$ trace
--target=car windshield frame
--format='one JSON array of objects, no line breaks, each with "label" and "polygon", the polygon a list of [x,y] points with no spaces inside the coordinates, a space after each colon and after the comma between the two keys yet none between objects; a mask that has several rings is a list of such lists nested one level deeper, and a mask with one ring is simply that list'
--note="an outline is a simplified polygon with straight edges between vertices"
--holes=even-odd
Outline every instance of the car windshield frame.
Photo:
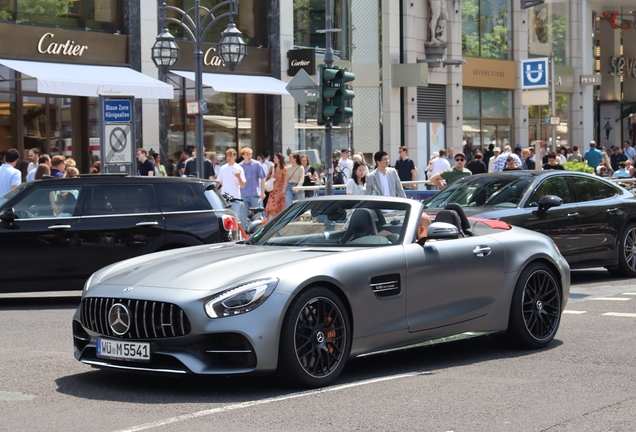
[{"label": "car windshield frame", "polygon": [[278,215],[250,237],[245,243],[262,246],[314,247],[379,247],[403,244],[412,208],[412,204],[392,201],[350,199],[344,200],[329,200],[314,199],[297,202]]},{"label": "car windshield frame", "polygon": [[447,204],[456,203],[464,207],[472,207],[479,208],[484,207],[515,208],[519,206],[532,188],[538,176],[526,173],[512,175],[508,174],[496,176],[482,175],[468,177],[445,188],[433,197],[425,204],[425,208],[444,208]]},{"label": "car windshield frame", "polygon": [[1,196],[0,197],[0,209],[4,208],[5,204],[12,200],[16,195],[20,194],[22,190],[23,190],[27,187],[27,183],[22,183],[8,192]]}]

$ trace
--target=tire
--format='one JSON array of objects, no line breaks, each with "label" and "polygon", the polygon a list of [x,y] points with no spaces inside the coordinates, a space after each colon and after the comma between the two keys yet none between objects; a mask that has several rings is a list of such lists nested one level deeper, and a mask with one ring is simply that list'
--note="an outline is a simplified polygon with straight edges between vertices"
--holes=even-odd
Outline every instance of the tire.
[{"label": "tire", "polygon": [[546,265],[542,263],[531,263],[522,273],[515,287],[512,300],[508,329],[506,335],[507,341],[521,348],[538,349],[547,346],[553,339],[557,332],[561,317],[562,295],[561,290],[552,270]]},{"label": "tire", "polygon": [[618,272],[609,271],[612,275],[629,277],[636,277],[636,223],[628,223],[624,228],[619,247],[619,259]]},{"label": "tire", "polygon": [[315,287],[304,292],[292,303],[284,319],[281,334],[278,370],[278,375],[289,384],[296,387],[315,388],[330,385],[339,375],[344,367],[349,355],[351,344],[351,327],[347,311],[342,302],[332,291],[321,287]]}]

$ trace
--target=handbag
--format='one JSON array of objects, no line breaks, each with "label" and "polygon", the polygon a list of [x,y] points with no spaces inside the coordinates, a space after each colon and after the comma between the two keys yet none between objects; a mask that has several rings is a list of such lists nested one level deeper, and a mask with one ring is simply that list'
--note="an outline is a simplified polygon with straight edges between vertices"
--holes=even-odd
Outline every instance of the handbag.
[{"label": "handbag", "polygon": [[265,191],[269,192],[273,191],[274,187],[275,178],[276,177],[272,176],[265,182]]}]

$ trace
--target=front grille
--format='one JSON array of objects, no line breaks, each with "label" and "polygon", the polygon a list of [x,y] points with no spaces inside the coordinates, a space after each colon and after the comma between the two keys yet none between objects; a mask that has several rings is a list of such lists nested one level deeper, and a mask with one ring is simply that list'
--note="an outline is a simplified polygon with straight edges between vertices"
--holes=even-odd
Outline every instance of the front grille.
[{"label": "front grille", "polygon": [[[177,337],[184,336],[190,333],[191,327],[188,318],[182,309],[176,305],[170,303],[142,300],[107,298],[84,298],[81,303],[82,310],[81,315],[82,325],[87,329],[96,333],[116,338],[133,339],[153,339]],[[129,328],[123,335],[116,334],[109,324],[108,319],[109,312],[112,306],[119,303],[127,307],[131,316]]]}]

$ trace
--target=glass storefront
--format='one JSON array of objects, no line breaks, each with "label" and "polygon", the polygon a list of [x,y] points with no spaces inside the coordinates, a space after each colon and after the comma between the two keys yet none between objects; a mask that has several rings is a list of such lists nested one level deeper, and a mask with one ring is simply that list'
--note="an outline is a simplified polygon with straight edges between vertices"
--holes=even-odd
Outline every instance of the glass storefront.
[{"label": "glass storefront", "polygon": [[467,56],[506,60],[510,59],[512,50],[511,33],[511,0],[463,0],[462,5],[462,47],[463,55]]},{"label": "glass storefront", "polygon": [[[240,0],[239,5],[238,16],[233,17],[237,27],[242,33],[244,41],[250,46],[268,46],[267,36],[266,19],[259,19],[259,17],[267,17],[268,9],[268,2],[260,0]],[[203,41],[216,43],[220,40],[221,34],[226,28],[229,22],[229,17],[218,19],[204,36]],[[187,11],[195,6],[194,0],[167,0],[165,4]],[[191,39],[179,24],[167,23],[168,28],[173,36],[187,40]],[[210,10],[225,0],[201,0],[199,5]],[[166,16],[174,18],[181,19],[181,15],[173,11],[167,11]],[[215,17],[228,11],[228,7],[224,6],[215,11]],[[204,26],[210,21],[202,22]]]},{"label": "glass storefront", "polygon": [[569,64],[569,56],[568,21],[570,20],[569,1],[546,0],[545,3],[528,9],[527,18],[529,24],[528,43],[528,52],[529,58],[538,57],[547,57],[554,51],[555,59],[557,64],[565,65]]},{"label": "glass storefront", "polygon": [[473,154],[477,151],[485,151],[491,144],[502,148],[506,145],[513,145],[512,140],[512,92],[504,90],[480,89],[463,87],[463,115],[464,119],[463,126],[463,135],[466,142],[465,151],[469,150]]},{"label": "glass storefront", "polygon": [[122,30],[120,17],[121,9],[121,0],[76,0],[72,1],[62,0],[0,0],[0,21],[16,21],[25,24],[35,24],[65,28],[89,29],[93,31],[104,31],[114,33]]},{"label": "glass storefront", "polygon": [[[543,3],[527,10],[527,19],[529,24],[528,45],[528,58],[547,57],[554,53],[556,65],[568,65],[570,56],[570,45],[568,36],[570,15],[569,1],[547,0]],[[559,146],[569,146],[569,95],[564,93],[557,93],[556,100],[556,107],[557,111],[554,115],[561,117],[561,123],[556,129],[556,141],[552,144],[552,127],[546,123],[546,119],[552,115],[550,106],[528,106],[528,120],[529,124],[528,145],[533,147],[541,145],[548,150],[557,150]]]},{"label": "glass storefront", "polygon": [[[296,0],[294,3],[294,44],[296,48],[316,48],[317,52],[321,52],[326,47],[325,34],[316,31],[325,28],[325,0]],[[342,31],[332,33],[332,48],[334,52],[334,58],[342,60],[350,60],[350,38],[348,29],[350,29],[350,0],[332,0],[332,28],[342,29]]]},{"label": "glass storefront", "polygon": [[[263,95],[215,92],[209,88],[204,88],[203,97],[207,104],[207,113],[203,115],[203,122],[204,136],[203,143],[206,152],[216,151],[220,161],[224,159],[225,151],[230,148],[235,148],[239,154],[242,147],[251,147],[256,154],[261,153],[266,147],[265,143],[257,137],[265,137],[257,132],[262,129],[266,113],[259,108],[263,100]],[[188,81],[181,78],[172,78],[173,82],[180,83],[175,85],[175,99],[168,101],[169,130],[168,135],[168,154],[171,155],[180,150],[196,148],[195,117],[185,115],[185,102],[195,100],[193,88],[182,89]]]}]

